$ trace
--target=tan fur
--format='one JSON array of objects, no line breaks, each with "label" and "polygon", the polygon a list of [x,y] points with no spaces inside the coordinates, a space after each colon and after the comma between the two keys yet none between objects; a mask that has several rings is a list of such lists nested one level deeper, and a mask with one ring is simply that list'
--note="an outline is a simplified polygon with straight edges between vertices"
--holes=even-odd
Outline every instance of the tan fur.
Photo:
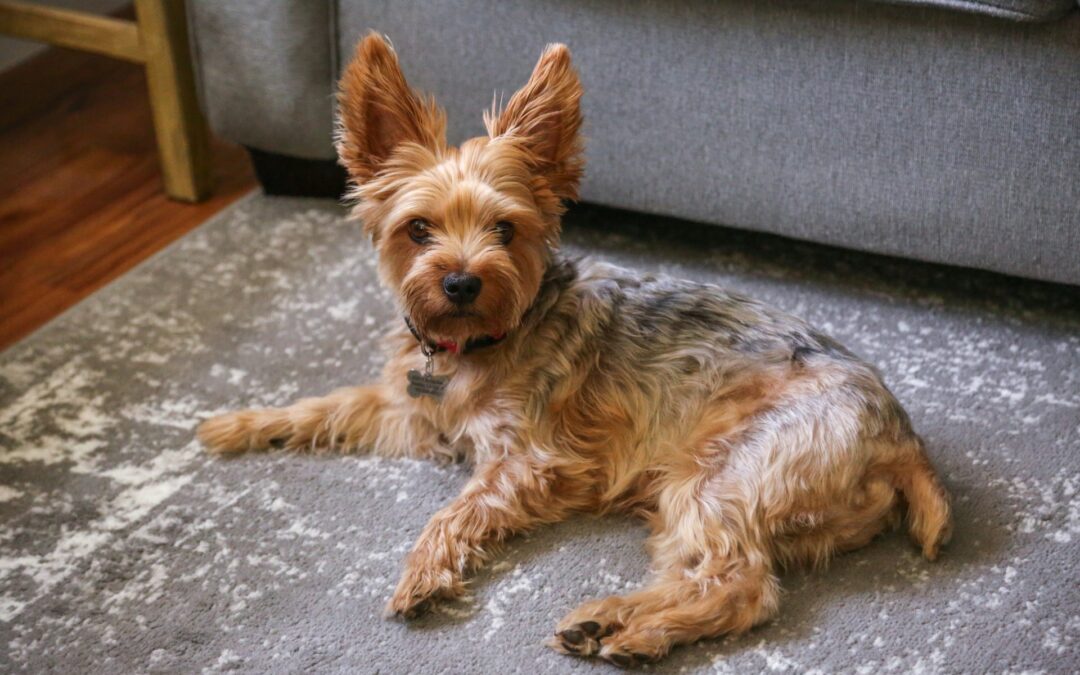
[{"label": "tan fur", "polygon": [[[556,257],[563,200],[575,197],[582,169],[578,80],[564,45],[546,49],[526,86],[486,119],[489,136],[446,147],[443,112],[409,88],[389,44],[369,34],[341,80],[339,153],[354,182],[355,210],[378,249],[381,275],[424,340],[465,342],[471,337],[506,333],[505,341],[471,354],[436,354],[434,369],[451,380],[442,401],[405,395],[406,372],[425,364],[416,339],[404,326],[393,336],[381,384],[346,389],[280,409],[235,412],[202,424],[198,436],[214,452],[235,452],[271,447],[360,449],[389,456],[467,456],[477,467],[459,498],[434,516],[405,560],[405,571],[388,607],[389,614],[411,618],[433,600],[462,594],[466,574],[511,534],[583,512],[632,511],[648,519],[655,578],[639,592],[587,602],[560,621],[552,646],[579,656],[597,655],[623,667],[663,656],[676,644],[749,629],[777,612],[779,569],[787,565],[821,565],[835,553],[860,547],[907,514],[910,533],[927,558],[934,559],[951,531],[948,500],[907,417],[873,369],[799,320],[725,291],[595,265],[581,271]],[[458,316],[440,287],[449,272],[472,272],[484,285],[468,316]],[[430,224],[433,235],[425,244],[410,239],[408,224],[419,217]],[[494,226],[513,222],[514,239],[502,243]]]}]

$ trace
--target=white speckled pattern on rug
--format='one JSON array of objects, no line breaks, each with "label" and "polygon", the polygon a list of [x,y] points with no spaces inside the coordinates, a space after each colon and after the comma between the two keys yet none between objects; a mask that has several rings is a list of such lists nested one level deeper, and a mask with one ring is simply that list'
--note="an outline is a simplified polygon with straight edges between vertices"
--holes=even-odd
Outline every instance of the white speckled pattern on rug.
[{"label": "white speckled pattern on rug", "polygon": [[[251,196],[0,356],[0,672],[246,672],[527,673],[607,670],[610,666],[557,655],[541,645],[561,615],[586,598],[633,588],[645,576],[644,529],[633,520],[583,518],[514,540],[475,581],[472,600],[443,606],[411,627],[379,618],[405,552],[429,516],[461,487],[468,469],[357,456],[248,455],[231,461],[205,457],[191,437],[197,418],[242,405],[278,404],[374,377],[380,368],[379,334],[397,318],[376,279],[371,248],[331,202]],[[807,318],[879,366],[920,429],[956,500],[956,536],[937,564],[925,563],[899,533],[888,535],[817,574],[788,573],[780,617],[747,635],[679,648],[656,672],[953,672],[1078,671],[1080,662],[1080,290],[912,263],[585,207],[567,221],[566,249],[641,269],[720,282]]]}]

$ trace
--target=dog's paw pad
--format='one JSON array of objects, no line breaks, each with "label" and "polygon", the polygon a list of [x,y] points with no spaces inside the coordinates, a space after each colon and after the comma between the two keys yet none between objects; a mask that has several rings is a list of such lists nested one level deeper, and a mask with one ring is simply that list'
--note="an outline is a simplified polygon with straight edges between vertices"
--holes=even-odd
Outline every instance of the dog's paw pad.
[{"label": "dog's paw pad", "polygon": [[578,656],[590,656],[596,654],[600,648],[599,642],[595,639],[587,636],[577,629],[569,629],[556,633],[547,644],[557,651],[567,654]]},{"label": "dog's paw pad", "polygon": [[605,648],[599,654],[600,658],[622,669],[632,669],[654,662],[658,659],[658,655],[639,652],[629,652],[623,651],[617,648]]},{"label": "dog's paw pad", "polygon": [[658,658],[654,655],[639,653],[633,653],[632,656],[640,663],[648,663],[656,660]]},{"label": "dog's paw pad", "polygon": [[630,669],[636,667],[638,664],[636,660],[633,656],[620,652],[610,652],[612,653],[601,654],[601,658],[618,667],[624,669]]},{"label": "dog's paw pad", "polygon": [[622,668],[633,668],[654,662],[668,652],[669,642],[665,638],[663,632],[655,629],[641,630],[631,624],[618,633],[612,636],[603,646],[598,655],[601,658]]},{"label": "dog's paw pad", "polygon": [[587,620],[578,624],[580,629],[587,635],[591,637],[595,637],[599,636],[601,628],[601,624],[595,621]]},{"label": "dog's paw pad", "polygon": [[605,626],[595,620],[587,620],[577,623],[573,623],[566,627],[557,630],[550,644],[553,648],[564,653],[583,656],[591,656],[597,654],[601,647],[601,640],[615,632],[615,627],[611,625]]}]

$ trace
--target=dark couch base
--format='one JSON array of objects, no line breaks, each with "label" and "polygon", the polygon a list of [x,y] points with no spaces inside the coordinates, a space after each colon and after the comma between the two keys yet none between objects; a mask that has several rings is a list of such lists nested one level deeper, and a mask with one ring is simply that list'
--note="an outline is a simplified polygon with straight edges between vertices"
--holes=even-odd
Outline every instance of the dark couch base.
[{"label": "dark couch base", "polygon": [[346,175],[344,169],[335,160],[315,160],[298,158],[280,154],[261,151],[247,146],[257,178],[266,194],[278,196],[325,197],[340,198],[346,189]]},{"label": "dark couch base", "polygon": [[[617,223],[619,231],[632,232],[639,229],[643,232],[659,217],[680,228],[680,237],[714,242],[727,237],[750,238],[758,248],[781,247],[799,247],[807,251],[834,251],[836,255],[866,260],[865,265],[872,267],[899,263],[905,257],[857,250],[778,234],[653,214],[590,202],[572,203],[565,219],[569,222],[586,220],[592,223]],[[251,157],[257,177],[266,195],[342,199],[347,185],[345,170],[334,160],[313,160],[266,152],[245,146]],[[964,282],[976,285],[992,282],[1003,273],[967,266],[926,261],[921,264],[925,272],[925,278],[941,285],[957,285],[959,277],[946,283],[941,276],[951,274],[950,270],[962,270]],[[1076,293],[1078,289],[1070,285],[1034,280],[1027,283],[1044,284],[1047,293]],[[918,266],[919,262],[908,260],[906,264]]]}]

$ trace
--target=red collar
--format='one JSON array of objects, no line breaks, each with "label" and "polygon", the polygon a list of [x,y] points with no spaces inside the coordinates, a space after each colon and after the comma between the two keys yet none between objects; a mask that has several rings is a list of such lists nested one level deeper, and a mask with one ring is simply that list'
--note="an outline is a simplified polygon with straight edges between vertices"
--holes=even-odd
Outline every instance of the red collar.
[{"label": "red collar", "polygon": [[410,319],[406,316],[404,320],[412,335],[432,353],[445,352],[464,355],[476,350],[491,346],[505,339],[505,333],[480,336],[468,339],[463,348],[457,342],[448,340],[435,342],[424,340],[413,325]]}]

